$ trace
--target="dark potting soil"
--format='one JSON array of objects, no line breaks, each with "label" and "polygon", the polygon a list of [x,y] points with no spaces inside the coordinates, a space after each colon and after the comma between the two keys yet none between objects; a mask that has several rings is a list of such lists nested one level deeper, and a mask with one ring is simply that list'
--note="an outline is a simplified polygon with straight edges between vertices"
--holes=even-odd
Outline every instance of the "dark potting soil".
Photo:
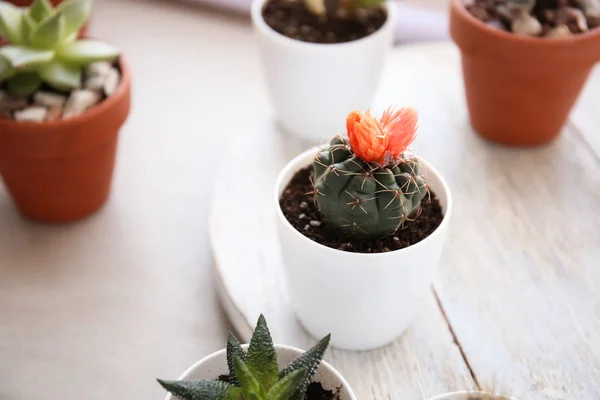
[{"label": "dark potting soil", "polygon": [[[338,388],[335,392],[324,389],[320,382],[313,382],[309,384],[304,400],[338,400],[341,398],[340,393],[341,388]],[[220,375],[217,380],[228,383],[232,383],[230,375]]]},{"label": "dark potting soil", "polygon": [[280,206],[285,217],[295,229],[310,239],[328,247],[345,251],[363,253],[378,253],[398,250],[416,244],[427,237],[439,226],[443,219],[443,213],[438,200],[433,192],[422,201],[422,211],[416,220],[394,234],[378,240],[368,240],[344,237],[327,226],[313,200],[313,186],[311,181],[312,167],[306,167],[296,173],[280,197]]},{"label": "dark potting soil", "polygon": [[[600,18],[585,15],[584,1],[576,0],[537,0],[530,14],[540,22],[542,26],[542,31],[539,36],[544,37],[549,35],[553,29],[560,25],[566,25],[572,35],[584,33],[586,29],[581,29],[581,25],[577,21],[577,15],[584,19],[588,29],[592,29],[600,27]],[[498,23],[505,31],[512,32],[512,21],[516,17],[516,13],[506,12],[507,8],[508,0],[464,0],[468,11],[475,17],[483,22],[491,24]]]},{"label": "dark potting soil", "polygon": [[[360,10],[351,16],[341,17],[334,15],[330,15],[326,18],[321,18],[308,11],[303,0],[268,0],[262,11],[264,20],[270,27],[279,33],[290,38],[306,42],[319,43],[341,43],[361,39],[377,31],[385,22],[387,18],[387,11],[382,7],[376,7]],[[333,0],[326,0],[328,4]]]}]

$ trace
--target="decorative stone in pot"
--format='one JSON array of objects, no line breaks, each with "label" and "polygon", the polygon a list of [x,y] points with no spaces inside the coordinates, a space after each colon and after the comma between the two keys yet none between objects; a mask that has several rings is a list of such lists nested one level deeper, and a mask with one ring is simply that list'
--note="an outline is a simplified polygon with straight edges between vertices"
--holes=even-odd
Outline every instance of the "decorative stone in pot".
[{"label": "decorative stone in pot", "polygon": [[355,0],[334,2],[322,0],[253,0],[251,15],[258,42],[265,79],[276,117],[283,130],[312,145],[321,144],[334,132],[342,132],[344,118],[348,109],[365,109],[370,107],[380,81],[381,74],[387,54],[393,45],[396,16],[394,3],[380,0],[371,1],[369,6],[358,6],[363,3]]},{"label": "decorative stone in pot", "polygon": [[503,395],[493,393],[485,392],[459,391],[461,392],[455,392],[439,395],[434,397],[428,400],[517,400],[515,398]]},{"label": "decorative stone in pot", "polygon": [[572,0],[558,1],[510,0],[506,2],[493,2],[481,0],[451,0],[450,23],[451,36],[461,50],[464,81],[471,124],[476,132],[491,141],[511,146],[535,146],[550,142],[559,135],[595,63],[600,60],[600,0]]},{"label": "decorative stone in pot", "polygon": [[452,200],[449,188],[442,176],[431,164],[411,153],[407,148],[415,138],[417,127],[417,111],[410,108],[389,109],[378,119],[369,113],[351,112],[347,119],[347,134],[334,137],[329,144],[302,153],[284,167],[277,178],[274,193],[278,234],[291,304],[299,320],[311,335],[318,337],[331,331],[333,346],[351,350],[367,350],[383,346],[400,336],[410,324],[420,309],[421,300],[429,296],[445,241],[452,208]]},{"label": "decorative stone in pot", "polygon": [[90,0],[70,0],[55,8],[50,7],[46,1],[36,0],[31,7],[22,9],[0,2],[0,26],[10,44],[0,48],[0,173],[11,197],[23,214],[33,219],[46,222],[69,222],[88,216],[104,204],[110,191],[119,131],[129,114],[131,78],[127,64],[116,48],[104,42],[78,38],[78,32],[87,19],[92,7]]},{"label": "decorative stone in pot", "polygon": [[233,334],[229,334],[226,348],[201,360],[188,369],[177,381],[157,380],[169,393],[165,400],[179,399],[184,400],[238,400],[242,399],[267,400],[357,400],[345,379],[329,364],[322,359],[329,345],[330,335],[326,336],[307,352],[288,346],[274,344],[265,319],[261,314],[249,344],[242,346]]}]

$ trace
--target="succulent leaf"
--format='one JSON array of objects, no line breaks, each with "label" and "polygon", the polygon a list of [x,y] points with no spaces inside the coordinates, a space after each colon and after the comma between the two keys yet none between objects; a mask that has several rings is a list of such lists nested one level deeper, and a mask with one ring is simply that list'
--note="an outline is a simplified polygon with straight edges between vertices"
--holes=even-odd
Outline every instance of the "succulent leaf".
[{"label": "succulent leaf", "polygon": [[290,400],[302,400],[311,381],[318,368],[329,345],[331,336],[329,333],[328,335],[323,338],[314,346],[301,355],[280,372],[280,380],[299,370],[306,370],[306,375],[304,380],[301,384],[300,391],[295,397],[289,397]]},{"label": "succulent leaf", "polygon": [[52,49],[63,39],[65,27],[65,19],[63,15],[59,14],[55,14],[48,17],[41,22],[33,32],[30,37],[31,43],[40,48]]},{"label": "succulent leaf", "polygon": [[5,38],[10,42],[14,44],[20,44],[22,41],[22,11],[17,7],[8,3],[0,3],[0,30]]},{"label": "succulent leaf", "polygon": [[75,89],[79,87],[81,83],[82,75],[81,69],[75,66],[55,61],[50,63],[45,64],[38,69],[39,74],[42,79],[57,90],[67,91]]},{"label": "succulent leaf", "polygon": [[92,8],[92,0],[67,0],[59,5],[56,9],[56,11],[65,17],[65,29],[64,31],[65,37],[77,32],[80,30],[87,20]]},{"label": "succulent leaf", "polygon": [[36,22],[26,13],[25,12],[22,16],[22,40],[24,44],[30,44],[30,41],[32,33],[33,33],[37,26]]},{"label": "succulent leaf", "polygon": [[8,59],[2,56],[0,56],[0,80],[8,79],[14,75],[15,71],[12,65]]},{"label": "succulent leaf", "polygon": [[43,50],[9,45],[0,48],[0,54],[8,59],[16,70],[28,69],[37,65],[49,62],[53,59],[55,53],[51,50]]},{"label": "succulent leaf", "polygon": [[35,0],[28,10],[29,11],[25,14],[29,17],[35,22],[40,22],[53,14],[53,9],[51,4],[46,0]]},{"label": "succulent leaf", "polygon": [[170,393],[183,400],[220,400],[239,399],[241,394],[240,388],[235,387],[229,384],[215,380],[202,380],[194,381],[190,380],[174,381],[167,381],[158,379],[159,384]]},{"label": "succulent leaf", "polygon": [[237,378],[240,383],[240,386],[244,395],[249,397],[254,396],[259,400],[265,399],[265,391],[258,378],[251,370],[249,366],[237,356],[233,356],[233,361],[235,374]]},{"label": "succulent leaf", "polygon": [[246,362],[249,368],[267,392],[272,386],[276,384],[279,378],[278,363],[277,354],[264,316],[261,314],[259,318],[250,342],[245,363]]},{"label": "succulent leaf", "polygon": [[246,358],[246,354],[240,343],[236,337],[230,332],[229,332],[226,350],[227,356],[227,362],[230,376],[234,385],[240,385],[235,374],[233,359],[234,355],[235,356],[239,357],[243,362]]},{"label": "succulent leaf", "polygon": [[266,400],[282,400],[303,399],[306,389],[304,389],[304,382],[307,381],[309,373],[307,369],[303,368],[295,371],[289,374],[279,381],[271,389],[267,394]]},{"label": "succulent leaf", "polygon": [[22,96],[24,97],[29,96],[39,89],[42,83],[41,79],[36,73],[32,72],[20,72],[7,81],[7,88],[10,93],[16,96]]},{"label": "succulent leaf", "polygon": [[63,61],[79,65],[85,65],[93,62],[102,61],[114,61],[119,55],[119,50],[113,46],[102,42],[91,40],[78,40],[59,49],[56,55]]}]

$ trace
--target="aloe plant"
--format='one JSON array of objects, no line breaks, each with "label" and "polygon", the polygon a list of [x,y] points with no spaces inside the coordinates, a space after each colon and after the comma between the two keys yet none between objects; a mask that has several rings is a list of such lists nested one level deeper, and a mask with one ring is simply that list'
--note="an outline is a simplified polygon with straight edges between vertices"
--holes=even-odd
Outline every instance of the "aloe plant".
[{"label": "aloe plant", "polygon": [[170,393],[183,400],[302,400],[329,344],[330,335],[325,336],[313,347],[301,355],[286,367],[280,371],[278,365],[278,358],[266,320],[261,313],[247,350],[243,349],[239,341],[233,334],[229,333],[226,350],[229,373],[229,382],[216,379],[210,380],[189,380],[171,381],[158,379],[159,384]]},{"label": "aloe plant", "polygon": [[99,61],[114,61],[121,54],[115,47],[100,41],[79,38],[79,31],[87,20],[92,8],[92,0],[68,0],[54,7],[46,0],[35,0],[32,5],[26,8],[21,8],[0,0],[0,34],[10,43],[0,49],[0,81],[5,81],[5,86],[12,94],[26,96],[36,91],[44,82],[59,91],[72,91],[80,86],[84,69],[89,64]]}]

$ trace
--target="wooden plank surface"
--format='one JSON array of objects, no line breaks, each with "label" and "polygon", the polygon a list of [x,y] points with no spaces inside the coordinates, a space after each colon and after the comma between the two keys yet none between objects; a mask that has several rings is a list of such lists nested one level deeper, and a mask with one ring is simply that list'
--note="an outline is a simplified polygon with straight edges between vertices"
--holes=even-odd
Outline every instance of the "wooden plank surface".
[{"label": "wooden plank surface", "polygon": [[600,399],[600,292],[597,288],[600,280],[600,173],[598,131],[600,124],[600,70],[596,70],[561,137],[552,144],[533,150],[510,149],[488,143],[474,136],[467,124],[457,53],[451,45],[427,51],[423,47],[408,49],[395,55],[406,60],[406,67],[399,66],[385,93],[393,99],[393,91],[404,94],[407,100],[421,109],[426,140],[418,140],[418,151],[445,172],[455,195],[455,213],[440,277],[436,287],[445,312],[479,384],[484,387],[499,387],[522,399]]},{"label": "wooden plank surface", "polygon": [[[411,329],[393,345],[373,353],[331,352],[332,362],[346,374],[360,397],[422,399],[424,394],[471,386],[470,376],[458,357],[458,351],[451,343],[453,333],[479,387],[498,390],[523,399],[599,399],[600,353],[600,296],[594,288],[600,281],[600,243],[598,226],[600,222],[600,174],[591,127],[600,125],[596,115],[588,115],[598,102],[588,91],[598,80],[598,72],[594,75],[563,134],[556,142],[544,147],[528,150],[510,149],[492,144],[476,136],[469,126],[461,79],[458,52],[452,44],[404,46],[391,55],[377,103],[379,109],[389,104],[409,104],[419,108],[421,117],[420,135],[413,148],[445,174],[454,192],[456,211],[439,278],[435,285],[441,308],[436,305],[433,297]],[[220,195],[217,185],[215,213],[220,239],[213,243],[216,253],[225,254],[227,227],[250,217],[249,244],[237,250],[240,254],[227,253],[228,260],[217,260],[217,271],[223,276],[234,304],[245,318],[247,332],[259,310],[268,310],[277,316],[277,336],[302,346],[307,340],[289,309],[276,274],[277,260],[273,258],[271,216],[261,210],[259,219],[232,209],[236,203]],[[285,153],[281,139],[266,122],[263,127],[248,126],[249,136],[259,129],[262,135],[252,137],[263,151],[252,178],[259,181],[258,192],[269,189],[278,168],[301,148],[295,145]],[[257,202],[249,199],[245,206],[253,210],[268,209],[269,193],[256,193]],[[247,268],[252,272],[252,283],[262,289],[254,291],[243,287],[250,282],[240,277]],[[236,270],[226,271],[233,258],[237,260]],[[241,182],[242,193],[252,189]],[[450,333],[442,314],[446,316],[451,328]],[[231,182],[234,176],[225,177],[224,182]],[[431,374],[435,365],[441,373]],[[225,203],[230,212],[220,209]]]}]

